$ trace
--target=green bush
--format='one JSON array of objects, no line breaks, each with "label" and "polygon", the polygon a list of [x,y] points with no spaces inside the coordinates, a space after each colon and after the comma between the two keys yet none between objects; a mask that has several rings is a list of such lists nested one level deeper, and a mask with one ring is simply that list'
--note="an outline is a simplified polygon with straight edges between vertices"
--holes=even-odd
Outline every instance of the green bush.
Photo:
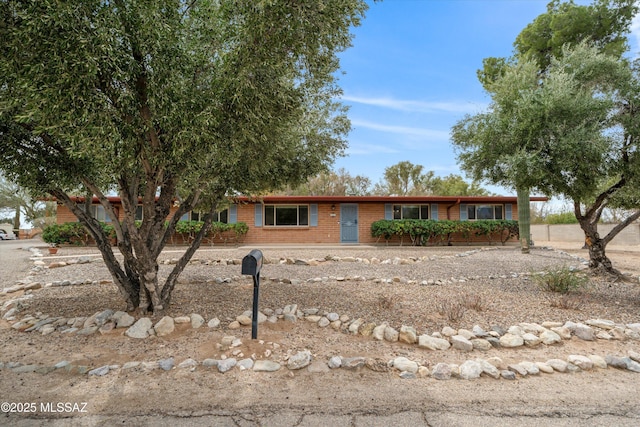
[{"label": "green bush", "polygon": [[436,220],[380,220],[373,223],[371,227],[372,236],[379,239],[389,240],[395,236],[399,238],[402,245],[405,237],[409,238],[413,245],[425,245],[431,242],[437,244],[443,244],[449,241],[452,234],[457,233],[469,241],[474,236],[484,236],[490,243],[497,234],[503,244],[509,239],[518,235],[518,222],[511,220],[490,220],[468,221]]},{"label": "green bush", "polygon": [[[91,236],[85,227],[80,222],[68,222],[61,224],[53,224],[46,226],[43,230],[42,237],[45,242],[55,246],[62,244],[67,244],[86,245]],[[113,226],[107,223],[100,222],[100,224],[105,234],[110,238],[115,238],[115,230]]]},{"label": "green bush", "polygon": [[547,215],[544,222],[548,224],[577,224],[578,222],[577,217],[576,219],[575,213],[571,212],[562,212],[564,213],[551,214]]},{"label": "green bush", "polygon": [[551,269],[539,274],[533,276],[535,281],[540,288],[545,291],[564,294],[584,288],[589,283],[589,278],[583,273],[575,271],[564,265],[561,269]]}]

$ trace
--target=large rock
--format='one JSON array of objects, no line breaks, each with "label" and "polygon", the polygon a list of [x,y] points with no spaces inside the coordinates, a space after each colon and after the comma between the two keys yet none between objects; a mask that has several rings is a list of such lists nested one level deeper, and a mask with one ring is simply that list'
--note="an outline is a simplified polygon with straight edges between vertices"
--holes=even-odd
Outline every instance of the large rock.
[{"label": "large rock", "polygon": [[158,321],[154,327],[157,336],[162,337],[171,334],[175,330],[175,326],[173,318],[169,316],[165,316],[159,321]]},{"label": "large rock", "polygon": [[500,378],[500,372],[497,367],[485,360],[481,359],[476,359],[475,362],[479,364],[482,369],[482,373],[496,379]]},{"label": "large rock", "polygon": [[403,325],[400,330],[399,335],[399,341],[402,342],[410,344],[414,344],[418,341],[417,336],[416,329],[410,326],[407,326]]},{"label": "large rock", "polygon": [[559,334],[550,330],[545,330],[540,334],[540,338],[543,344],[547,345],[551,345],[559,343],[563,340],[562,339]]},{"label": "large rock", "polygon": [[374,329],[372,333],[372,338],[376,340],[380,341],[384,340],[384,332],[388,324],[384,323],[374,328]]},{"label": "large rock", "polygon": [[502,347],[509,348],[519,347],[524,345],[524,340],[521,335],[517,335],[510,333],[508,333],[502,336],[501,336],[499,340]]},{"label": "large rock", "polygon": [[136,322],[129,328],[127,330],[124,334],[132,338],[143,339],[149,337],[149,329],[151,329],[153,325],[151,319],[145,317],[140,319]]},{"label": "large rock", "polygon": [[555,371],[562,372],[566,372],[568,367],[568,363],[566,361],[559,359],[549,359],[551,360],[547,360],[546,364],[552,367]]},{"label": "large rock", "polygon": [[205,323],[205,319],[201,316],[198,314],[194,313],[190,315],[190,319],[191,327],[195,329],[200,327]]},{"label": "large rock", "polygon": [[218,371],[221,373],[224,373],[230,370],[237,365],[237,360],[234,358],[228,358],[230,359],[219,360],[217,364]]},{"label": "large rock", "polygon": [[579,338],[586,341],[594,341],[595,339],[595,331],[590,327],[586,325],[582,324],[578,324],[575,329],[574,331],[574,335]]},{"label": "large rock", "polygon": [[398,331],[393,328],[389,326],[387,326],[384,331],[384,338],[386,341],[393,342],[397,342],[398,340],[399,335]]},{"label": "large rock", "polygon": [[452,337],[451,338],[451,343],[453,347],[454,348],[463,351],[468,352],[473,350],[473,345],[470,340],[461,335],[456,335]]},{"label": "large rock", "polygon": [[260,372],[274,372],[280,369],[281,365],[275,362],[268,360],[256,360],[253,366],[253,371]]},{"label": "large rock", "polygon": [[312,356],[310,351],[306,350],[305,351],[301,351],[294,355],[290,356],[286,366],[291,370],[296,370],[301,369],[307,366],[311,363]]},{"label": "large rock", "polygon": [[460,371],[460,377],[467,380],[479,378],[482,372],[483,372],[483,368],[481,364],[475,361],[467,360],[459,367]]},{"label": "large rock", "polygon": [[585,356],[579,355],[570,355],[566,358],[568,362],[575,365],[584,370],[591,370],[593,367],[593,361],[589,358]]},{"label": "large rock", "polygon": [[449,380],[452,375],[452,370],[450,365],[445,363],[438,363],[433,369],[431,375],[434,379],[441,380]]},{"label": "large rock", "polygon": [[432,350],[447,350],[451,345],[448,340],[427,335],[421,335],[418,339],[418,346],[422,348],[426,348]]},{"label": "large rock", "polygon": [[116,328],[127,328],[131,326],[135,323],[135,318],[127,313],[122,312],[122,313],[118,318],[116,322]]},{"label": "large rock", "polygon": [[413,373],[417,373],[419,367],[417,363],[408,359],[404,357],[398,357],[393,360],[393,367],[399,370]]}]

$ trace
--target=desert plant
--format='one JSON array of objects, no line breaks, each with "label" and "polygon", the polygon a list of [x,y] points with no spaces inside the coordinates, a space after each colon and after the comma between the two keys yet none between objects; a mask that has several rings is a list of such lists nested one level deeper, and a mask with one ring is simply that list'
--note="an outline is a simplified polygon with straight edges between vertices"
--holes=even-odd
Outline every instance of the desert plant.
[{"label": "desert plant", "polygon": [[585,303],[587,299],[584,294],[576,293],[570,293],[561,295],[556,298],[550,300],[550,305],[557,308],[564,309],[576,310],[580,310]]},{"label": "desert plant", "polygon": [[459,301],[443,300],[438,302],[436,306],[439,314],[444,317],[451,322],[456,322],[460,321],[463,317],[465,313],[465,306]]},{"label": "desert plant", "polygon": [[460,297],[460,301],[463,306],[474,311],[479,312],[486,310],[486,304],[482,296],[478,294],[472,293],[465,293]]},{"label": "desert plant", "polygon": [[576,271],[570,267],[564,266],[560,268],[546,270],[541,274],[533,275],[535,281],[542,290],[545,291],[565,294],[585,287],[588,283],[589,279],[584,273]]}]

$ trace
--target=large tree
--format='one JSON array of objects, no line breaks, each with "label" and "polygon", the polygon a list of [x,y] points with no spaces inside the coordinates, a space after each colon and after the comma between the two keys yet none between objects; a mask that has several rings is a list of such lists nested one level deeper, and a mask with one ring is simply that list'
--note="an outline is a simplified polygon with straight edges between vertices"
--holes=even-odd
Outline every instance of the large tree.
[{"label": "large tree", "polygon": [[[483,67],[477,74],[486,91],[493,96],[494,81],[504,76],[508,69],[522,61],[527,61],[537,68],[538,85],[542,80],[553,58],[560,55],[565,45],[574,45],[588,39],[595,48],[619,58],[627,49],[627,35],[633,18],[638,11],[638,6],[636,0],[596,0],[590,5],[577,5],[572,1],[552,0],[547,7],[547,12],[540,15],[518,35],[514,44],[514,56],[510,58],[499,58],[491,57],[483,59]],[[529,197],[532,181],[527,170],[528,162],[523,162],[518,165],[524,169],[512,178],[517,180],[512,182],[518,197],[519,232],[522,252],[529,253],[530,220]],[[535,145],[535,141],[528,139],[527,135],[522,135],[526,139],[520,143],[525,146]]]},{"label": "large tree", "polygon": [[367,177],[360,175],[352,176],[344,167],[336,171],[322,172],[317,175],[311,177],[304,183],[295,188],[288,188],[278,193],[289,195],[321,195],[344,196],[365,196],[370,194],[371,188],[371,180]]},{"label": "large tree", "polygon": [[[600,52],[598,48],[583,43],[573,48],[566,46],[559,58],[553,58],[540,85],[537,65],[534,61],[524,60],[506,69],[502,76],[492,83],[493,101],[488,112],[467,117],[456,124],[452,132],[462,166],[476,177],[507,186],[523,185],[550,195],[561,195],[573,201],[575,214],[585,234],[590,254],[590,266],[594,269],[607,272],[615,272],[605,253],[606,245],[626,226],[640,217],[639,201],[640,149],[637,105],[640,91],[637,68],[632,69],[626,61]],[[632,208],[630,215],[602,239],[597,232],[597,224],[606,206]]]},{"label": "large tree", "polygon": [[[177,279],[208,231],[218,204],[230,194],[259,192],[291,183],[298,183],[326,168],[345,146],[344,135],[351,128],[342,105],[335,102],[340,91],[335,78],[339,63],[336,55],[351,44],[350,26],[359,24],[367,5],[361,0],[333,0],[305,2],[294,0],[177,0],[131,1],[81,0],[64,2],[0,0],[0,140],[7,149],[1,166],[9,178],[33,192],[50,194],[72,211],[91,233],[129,310],[161,311],[168,306]],[[201,231],[163,283],[158,276],[158,258],[181,216],[196,206],[207,211]],[[123,261],[119,263],[101,226],[71,194],[86,194],[85,204],[97,197],[114,226]],[[123,222],[106,195],[116,192],[122,200]],[[137,227],[134,214],[141,203],[143,214],[142,224]],[[171,206],[179,205],[175,214],[169,218]]]}]

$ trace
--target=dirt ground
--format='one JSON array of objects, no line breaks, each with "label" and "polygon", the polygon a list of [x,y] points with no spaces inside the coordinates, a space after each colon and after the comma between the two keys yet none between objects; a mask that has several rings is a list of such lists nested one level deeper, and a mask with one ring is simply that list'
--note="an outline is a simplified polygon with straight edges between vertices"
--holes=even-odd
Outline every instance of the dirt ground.
[{"label": "dirt ground", "polygon": [[[322,372],[307,370],[291,371],[285,368],[273,373],[260,373],[235,369],[224,374],[199,366],[194,370],[116,370],[103,377],[89,377],[60,370],[44,375],[34,373],[18,374],[6,369],[0,370],[0,397],[3,402],[86,402],[85,413],[41,413],[19,414],[33,419],[96,415],[121,415],[125,425],[127,416],[154,414],[189,417],[213,413],[239,415],[249,421],[284,410],[294,413],[345,414],[384,414],[429,409],[440,412],[508,417],[523,413],[545,416],[614,414],[640,419],[637,386],[640,374],[612,369],[587,371],[571,374],[543,374],[510,381],[485,377],[472,381],[459,380],[439,381],[429,377],[407,380],[399,378],[397,371],[376,372],[365,367],[354,370],[338,369]],[[257,341],[250,340],[250,328],[235,330],[202,328],[195,330],[182,324],[168,337],[135,341],[118,333],[83,337],[56,333],[48,336],[13,331],[4,319],[0,324],[0,360],[52,365],[63,360],[92,367],[173,357],[177,364],[188,358],[199,360],[233,355],[231,350],[218,346],[224,336],[233,335],[242,339],[243,344],[236,348],[245,357],[268,358],[284,362],[288,355],[309,348],[317,361],[325,362],[332,356],[352,357],[363,356],[385,363],[394,357],[403,356],[430,368],[441,362],[460,364],[469,359],[499,357],[507,363],[565,358],[570,354],[626,355],[629,350],[640,352],[640,341],[584,341],[574,338],[558,345],[504,349],[466,353],[452,349],[442,352],[430,352],[407,344],[382,342],[313,325],[308,322],[261,324]],[[621,301],[618,294],[611,298],[591,298],[581,309],[559,312],[566,320],[581,321],[610,313],[615,321],[640,322],[640,291],[637,279],[640,274],[640,252],[620,248],[607,251],[616,267],[635,276],[636,284],[625,284],[630,301]],[[452,326],[470,329],[485,316],[492,322],[500,322],[501,303],[518,311],[518,294],[511,292],[513,300],[507,300],[508,289],[500,289],[502,302],[489,305],[486,311]],[[362,313],[380,311],[381,298],[368,298],[355,292],[350,306],[335,304],[340,307],[359,307],[354,313],[340,312],[355,317]],[[2,284],[24,275],[30,266],[24,263],[25,253],[2,251],[4,260],[14,257],[14,272],[3,275]],[[390,305],[390,322],[401,323],[404,317],[416,322],[415,309]],[[431,332],[448,322],[433,314],[421,321],[431,324]],[[585,258],[585,251],[561,243],[558,248]],[[193,301],[177,299],[176,303],[183,312],[198,301],[194,296]],[[606,295],[607,289],[619,287],[617,283],[601,283],[597,295]],[[251,290],[250,282],[236,284],[234,292]],[[0,415],[0,425],[10,422],[17,414]],[[223,327],[233,319],[233,309],[222,320]],[[93,314],[97,306],[86,308],[86,316]],[[46,307],[56,301],[49,297],[41,306]],[[545,298],[539,294],[533,293],[526,298]],[[540,300],[540,307],[548,307],[548,300]],[[521,319],[530,323],[542,319]],[[2,295],[0,304],[8,298]]]}]

